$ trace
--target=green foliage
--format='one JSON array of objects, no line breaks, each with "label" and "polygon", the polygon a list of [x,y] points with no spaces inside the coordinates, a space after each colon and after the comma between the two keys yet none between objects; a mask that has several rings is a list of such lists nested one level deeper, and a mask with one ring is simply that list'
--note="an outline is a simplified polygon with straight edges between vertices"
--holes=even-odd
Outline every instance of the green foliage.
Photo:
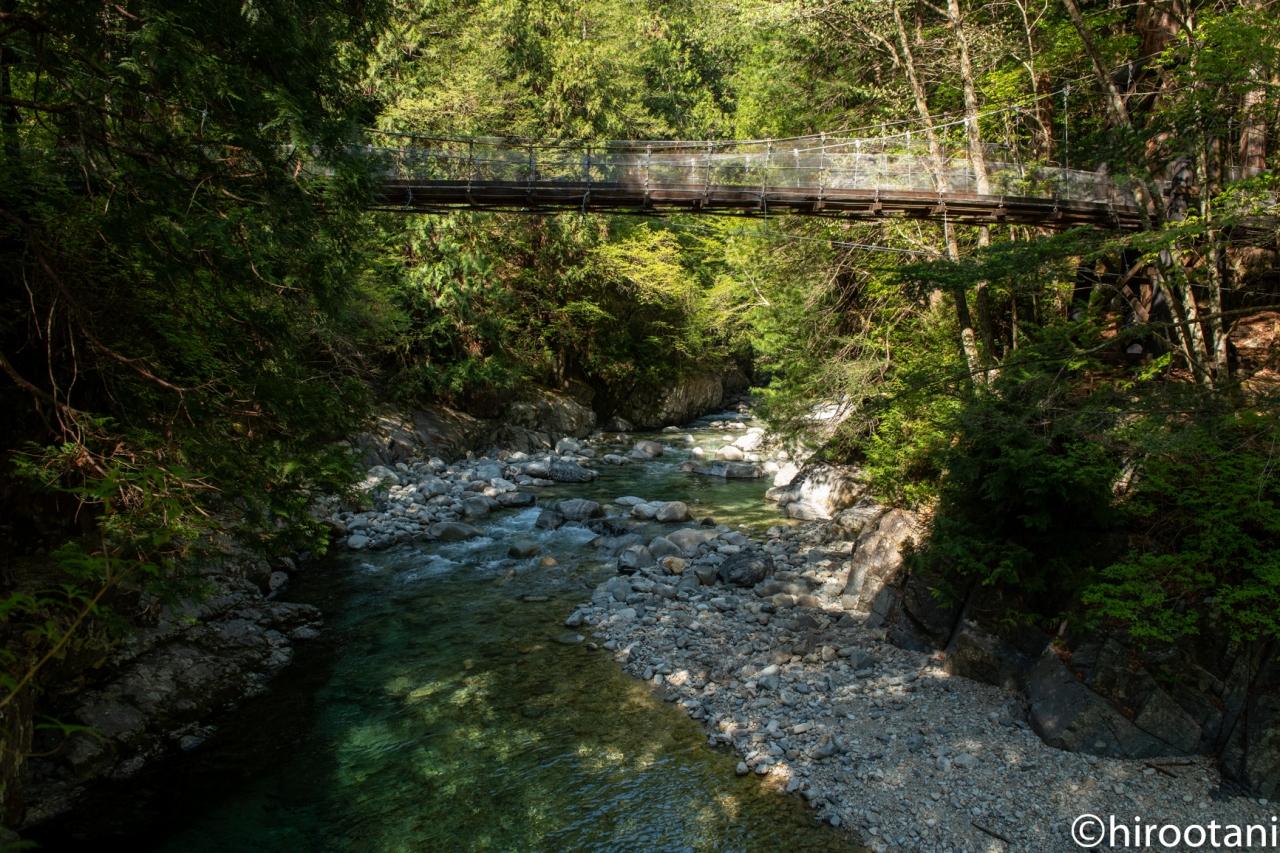
[{"label": "green foliage", "polygon": [[[363,4],[364,17],[337,1],[256,0],[247,4],[139,2],[107,9],[91,3],[21,0],[6,7],[0,185],[0,269],[13,286],[0,294],[0,361],[6,375],[0,402],[11,413],[3,425],[6,514],[12,520],[2,624],[5,683],[11,690],[51,660],[100,653],[153,598],[177,594],[195,553],[222,514],[244,520],[236,535],[270,553],[323,541],[307,510],[311,493],[341,491],[352,475],[345,451],[333,444],[358,426],[369,401],[358,349],[348,331],[366,314],[349,283],[363,276],[369,249],[362,221],[367,177],[347,149],[369,106],[354,84],[360,55],[380,17],[379,4]],[[317,155],[333,166],[329,175],[312,174],[308,166]]]},{"label": "green foliage", "polygon": [[1189,423],[1176,419],[1145,417],[1125,427],[1135,452],[1133,484],[1123,509],[1133,533],[1128,551],[1100,572],[1100,578],[1086,589],[1083,598],[1095,620],[1120,622],[1138,639],[1166,642],[1224,625],[1234,640],[1280,637],[1280,482],[1274,472],[1276,451],[1280,446],[1280,418],[1273,407],[1263,411],[1210,414]]}]

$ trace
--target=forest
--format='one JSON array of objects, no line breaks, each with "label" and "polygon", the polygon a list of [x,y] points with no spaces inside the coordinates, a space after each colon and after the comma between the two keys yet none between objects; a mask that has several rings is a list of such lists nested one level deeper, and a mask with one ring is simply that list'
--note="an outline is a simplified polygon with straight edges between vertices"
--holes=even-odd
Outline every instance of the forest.
[{"label": "forest", "polygon": [[[928,531],[904,558],[936,603],[1012,638],[1028,630],[1074,642],[1105,635],[1154,660],[1181,650],[1249,663],[1248,690],[1274,705],[1280,641],[1280,178],[1280,15],[1270,0],[352,0],[4,0],[0,5],[0,448],[0,824],[22,825],[27,757],[82,730],[61,712],[166,605],[209,596],[207,562],[231,543],[267,561],[331,553],[331,526],[314,508],[324,495],[352,496],[364,473],[350,442],[380,412],[442,407],[493,420],[534,387],[574,396],[606,424],[632,399],[713,369],[748,375],[755,414],[779,440],[828,464],[856,466],[876,503],[918,513]],[[945,151],[968,159],[982,194],[988,161],[1080,169],[1113,180],[1142,223],[1130,229],[921,218],[706,214],[684,209],[632,216],[586,211],[405,213],[378,203],[383,181],[368,151],[430,139],[495,137],[600,144],[613,140],[899,139],[909,135],[925,162]],[[1280,715],[1251,744],[1280,754]]]}]

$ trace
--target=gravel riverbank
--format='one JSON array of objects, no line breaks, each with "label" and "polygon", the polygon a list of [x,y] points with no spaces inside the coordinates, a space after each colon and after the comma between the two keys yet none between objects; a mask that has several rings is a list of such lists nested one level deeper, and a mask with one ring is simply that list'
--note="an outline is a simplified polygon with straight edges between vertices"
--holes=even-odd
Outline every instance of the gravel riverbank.
[{"label": "gravel riverbank", "polygon": [[[821,820],[857,831],[873,850],[965,851],[1012,850],[1049,851],[1077,849],[1070,836],[1073,820],[1086,812],[1131,825],[1137,815],[1150,824],[1274,824],[1275,804],[1226,793],[1210,758],[1115,760],[1062,751],[1045,745],[1027,723],[1021,698],[1013,692],[945,673],[939,656],[905,650],[886,642],[883,629],[868,628],[863,615],[844,611],[839,600],[847,568],[819,542],[815,524],[801,528],[771,529],[768,541],[743,544],[743,534],[723,528],[692,554],[678,576],[656,565],[610,579],[595,590],[592,600],[569,617],[568,625],[586,625],[630,674],[648,681],[707,727],[710,742],[731,745],[741,756],[738,772],[766,776],[783,790],[804,796]],[[769,578],[751,586],[730,585],[724,566],[739,567],[750,553],[776,567]],[[717,566],[717,572],[697,572],[704,564]]]}]

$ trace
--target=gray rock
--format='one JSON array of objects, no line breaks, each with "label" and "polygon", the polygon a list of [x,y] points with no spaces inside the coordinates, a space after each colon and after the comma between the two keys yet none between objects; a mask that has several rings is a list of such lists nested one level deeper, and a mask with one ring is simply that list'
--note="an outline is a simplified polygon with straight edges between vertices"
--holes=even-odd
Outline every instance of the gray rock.
[{"label": "gray rock", "polygon": [[347,547],[354,550],[363,550],[369,546],[370,540],[368,536],[361,534],[353,534],[347,538],[346,543]]},{"label": "gray rock", "polygon": [[641,455],[648,458],[656,458],[664,454],[664,448],[662,444],[656,441],[650,440],[638,440],[633,447],[633,453]]},{"label": "gray rock", "polygon": [[569,521],[582,521],[603,516],[603,509],[598,502],[579,498],[575,499],[562,500],[555,505],[555,511]]},{"label": "gray rock", "polygon": [[605,584],[605,589],[613,600],[624,603],[632,591],[632,587],[628,577],[620,575],[616,575],[608,579]]},{"label": "gray rock", "polygon": [[1178,705],[1167,692],[1157,688],[1148,698],[1134,720],[1135,725],[1146,732],[1172,745],[1178,752],[1191,753],[1197,750],[1202,736],[1201,728],[1194,718]]},{"label": "gray rock", "polygon": [[756,463],[724,461],[693,465],[690,469],[693,473],[730,479],[757,479],[765,475],[765,470],[763,466]]},{"label": "gray rock", "polygon": [[1050,648],[1043,653],[1027,677],[1025,688],[1030,707],[1030,718],[1033,728],[1048,745],[1069,751],[1124,758],[1147,758],[1168,754],[1170,745],[1138,728],[1102,698],[1078,681]]},{"label": "gray rock", "polygon": [[605,424],[604,429],[610,432],[629,432],[634,431],[635,427],[631,422],[619,416],[614,416]]},{"label": "gray rock", "polygon": [[542,529],[553,530],[557,529],[565,524],[567,519],[558,512],[552,509],[543,509],[534,523],[536,527]]},{"label": "gray rock", "polygon": [[582,444],[574,438],[566,436],[558,440],[554,447],[555,452],[559,454],[573,453],[575,454],[582,450]]},{"label": "gray rock", "polygon": [[509,425],[540,432],[579,437],[587,437],[595,426],[596,415],[590,408],[563,394],[539,389],[530,389],[527,397],[511,404],[502,418]]},{"label": "gray rock", "polygon": [[554,460],[549,464],[546,478],[557,482],[578,483],[589,482],[597,478],[597,473],[576,463],[562,460]]},{"label": "gray rock", "polygon": [[809,463],[787,486],[771,488],[765,495],[778,502],[789,517],[807,520],[827,520],[841,510],[852,505],[867,492],[867,485],[859,469],[852,466],[834,465],[823,463]]},{"label": "gray rock", "polygon": [[541,551],[541,547],[539,543],[533,540],[517,540],[511,544],[508,550],[508,555],[513,558],[522,559],[531,557],[536,555]]},{"label": "gray rock", "polygon": [[656,536],[649,542],[647,547],[656,560],[669,556],[678,556],[683,553],[682,549],[666,538],[661,536]]},{"label": "gray rock", "polygon": [[485,517],[490,512],[490,499],[483,496],[477,496],[464,499],[462,502],[463,508],[463,516],[469,520]]},{"label": "gray rock", "polygon": [[439,522],[429,526],[429,535],[434,539],[445,541],[458,541],[480,536],[482,531],[470,525],[460,522]]},{"label": "gray rock", "polygon": [[773,558],[765,554],[748,551],[730,556],[721,563],[718,570],[718,577],[726,583],[739,586],[753,586],[762,581],[774,571]]},{"label": "gray rock", "polygon": [[501,493],[496,498],[498,505],[505,508],[524,507],[531,506],[536,503],[536,497],[531,493],[515,491]]},{"label": "gray rock", "polygon": [[641,429],[652,429],[671,424],[682,424],[719,407],[723,401],[724,389],[721,376],[717,374],[706,374],[686,377],[669,386],[635,394],[624,403],[619,414]]},{"label": "gray rock", "polygon": [[695,564],[693,568],[693,577],[697,578],[698,583],[704,586],[709,586],[715,583],[718,573],[718,567],[714,565],[704,564]]},{"label": "gray rock", "polygon": [[689,508],[684,502],[678,501],[670,501],[664,503],[659,506],[655,515],[656,520],[666,523],[681,522],[687,521],[690,516]]},{"label": "gray rock", "polygon": [[618,572],[632,574],[640,569],[654,565],[654,558],[647,548],[641,545],[633,545],[622,551],[618,558]]},{"label": "gray rock", "polygon": [[684,555],[691,555],[695,553],[700,545],[715,539],[718,535],[715,530],[696,528],[683,528],[666,534],[665,538],[677,547]]}]

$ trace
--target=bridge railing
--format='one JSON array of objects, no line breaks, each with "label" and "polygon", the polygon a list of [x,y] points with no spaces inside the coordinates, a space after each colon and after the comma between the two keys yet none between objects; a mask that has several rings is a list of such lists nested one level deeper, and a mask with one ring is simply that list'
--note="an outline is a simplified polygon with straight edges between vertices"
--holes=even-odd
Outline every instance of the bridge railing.
[{"label": "bridge railing", "polygon": [[[405,182],[441,182],[476,185],[574,186],[586,191],[594,187],[677,190],[692,194],[725,187],[753,189],[763,194],[784,190],[870,190],[924,192],[978,193],[979,179],[967,151],[946,151],[938,158],[932,156],[924,139],[908,135],[883,139],[840,139],[817,137],[777,142],[694,142],[670,141],[582,143],[545,143],[495,138],[448,139],[387,135],[366,150],[387,179]],[[998,146],[984,147],[989,195],[1048,198],[1108,203],[1122,208],[1130,202],[1117,183],[1104,173],[1025,163],[1010,151]]]}]

